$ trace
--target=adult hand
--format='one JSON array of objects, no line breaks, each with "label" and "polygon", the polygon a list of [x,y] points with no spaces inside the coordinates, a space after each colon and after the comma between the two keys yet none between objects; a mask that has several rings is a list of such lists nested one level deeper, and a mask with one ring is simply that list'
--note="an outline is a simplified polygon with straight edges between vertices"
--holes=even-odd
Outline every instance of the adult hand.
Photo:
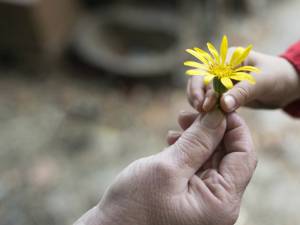
[{"label": "adult hand", "polygon": [[[245,81],[240,82],[237,84],[230,90],[224,93],[220,101],[221,107],[225,112],[232,112],[241,106],[247,106],[257,108],[280,108],[286,106],[287,104],[300,97],[300,81],[299,76],[293,66],[284,58],[272,56],[252,51],[244,63],[244,65],[254,66],[260,68],[261,73],[252,75],[256,78],[256,84],[252,85]],[[187,89],[188,99],[192,106],[199,111],[203,111],[207,112],[213,109],[217,101],[217,97],[214,93],[211,86],[205,87],[202,76],[194,76],[189,79]],[[230,52],[234,52],[234,48],[230,48]]]},{"label": "adult hand", "polygon": [[183,133],[173,132],[169,133],[168,140],[170,146],[158,154],[135,161],[124,170],[120,174],[108,189],[100,203],[81,218],[76,224],[95,225],[210,225],[233,225],[238,217],[242,195],[255,169],[256,159],[250,134],[244,121],[235,113],[226,116],[217,110],[203,116],[191,113],[182,113],[179,118],[179,123],[183,129]]}]

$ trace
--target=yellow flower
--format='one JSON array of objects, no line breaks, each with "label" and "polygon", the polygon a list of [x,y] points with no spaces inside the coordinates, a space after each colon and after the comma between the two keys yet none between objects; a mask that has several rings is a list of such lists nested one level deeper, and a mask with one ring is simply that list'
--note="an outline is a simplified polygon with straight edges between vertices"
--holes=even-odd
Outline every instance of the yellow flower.
[{"label": "yellow flower", "polygon": [[247,48],[237,47],[232,55],[231,59],[227,59],[228,47],[228,41],[226,36],[224,34],[220,48],[220,54],[216,49],[211,43],[207,43],[208,51],[209,49],[210,54],[199,48],[189,49],[186,50],[187,52],[197,58],[200,62],[191,61],[187,61],[183,64],[186,66],[193,67],[194,69],[187,70],[186,74],[191,76],[198,75],[204,76],[204,82],[206,85],[213,80],[218,82],[222,84],[226,89],[230,89],[234,86],[232,80],[239,81],[245,80],[252,84],[255,84],[255,78],[248,73],[253,72],[259,73],[259,69],[255,67],[251,66],[241,66],[241,64],[247,57],[252,49],[252,45],[249,45]]}]

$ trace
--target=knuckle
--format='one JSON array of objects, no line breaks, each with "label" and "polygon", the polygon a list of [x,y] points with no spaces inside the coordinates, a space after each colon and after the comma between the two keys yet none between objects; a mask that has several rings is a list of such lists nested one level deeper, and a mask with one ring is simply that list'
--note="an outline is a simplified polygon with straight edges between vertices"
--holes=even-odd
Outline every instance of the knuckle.
[{"label": "knuckle", "polygon": [[204,180],[208,180],[212,182],[213,183],[218,183],[219,181],[219,176],[220,176],[218,172],[216,170],[212,169],[208,169],[203,175],[202,179]]},{"label": "knuckle", "polygon": [[162,159],[159,159],[155,160],[151,163],[152,171],[156,172],[154,173],[156,174],[163,177],[169,177],[173,175],[174,173],[174,167],[170,162],[169,164],[168,160]]},{"label": "knuckle", "polygon": [[250,92],[249,88],[240,86],[237,86],[237,91],[239,95],[240,98],[236,99],[238,100],[240,104],[246,102],[250,95]]},{"label": "knuckle", "polygon": [[189,131],[185,131],[184,135],[182,135],[182,146],[181,150],[188,149],[200,149],[205,152],[210,150],[210,142],[209,144],[207,135],[203,132],[196,134],[194,133],[196,132]]},{"label": "knuckle", "polygon": [[211,148],[211,144],[208,142],[208,138],[206,138],[204,133],[200,135],[199,134],[197,135],[190,131],[186,131],[181,137],[181,138],[180,142],[177,142],[175,146],[177,148],[178,152],[182,154],[184,159],[184,161],[190,162],[195,161],[196,154],[196,152],[198,156],[200,154],[204,155],[207,155]]}]

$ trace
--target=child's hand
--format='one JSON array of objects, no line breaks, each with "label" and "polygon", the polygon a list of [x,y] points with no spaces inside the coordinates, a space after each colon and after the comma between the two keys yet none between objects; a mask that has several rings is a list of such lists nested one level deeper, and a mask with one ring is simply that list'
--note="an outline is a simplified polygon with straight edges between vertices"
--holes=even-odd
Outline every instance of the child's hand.
[{"label": "child's hand", "polygon": [[[225,112],[231,112],[244,105],[257,108],[279,108],[284,106],[300,97],[300,80],[299,76],[294,68],[286,59],[263,54],[252,51],[244,64],[258,67],[262,72],[258,74],[253,74],[256,80],[256,84],[252,85],[247,82],[243,81],[237,84],[230,90],[223,94],[220,101],[220,105]],[[217,101],[217,98],[211,86],[205,87],[202,76],[194,76],[189,79],[187,90],[189,101],[193,107],[199,111],[211,111],[214,107]]]}]

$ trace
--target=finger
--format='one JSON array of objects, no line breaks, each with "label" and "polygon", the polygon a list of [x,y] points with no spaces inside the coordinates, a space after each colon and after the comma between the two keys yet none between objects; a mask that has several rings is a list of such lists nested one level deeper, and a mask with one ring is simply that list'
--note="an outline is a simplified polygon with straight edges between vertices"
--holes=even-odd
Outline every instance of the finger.
[{"label": "finger", "polygon": [[168,131],[167,137],[167,141],[168,145],[172,145],[173,144],[179,139],[182,134],[182,132],[178,131]]},{"label": "finger", "polygon": [[252,85],[246,82],[247,81],[242,81],[237,84],[231,89],[224,94],[223,95],[220,101],[221,108],[226,112],[232,112],[234,111],[241,106],[242,106],[255,99],[258,92],[256,90],[256,85]]},{"label": "finger", "polygon": [[200,113],[196,113],[185,111],[181,111],[178,118],[178,122],[180,126],[183,130],[186,130],[187,128],[191,126],[191,125],[195,120],[199,114]]},{"label": "finger", "polygon": [[228,115],[227,120],[227,130],[223,140],[226,152],[226,154],[223,158],[220,164],[220,174],[224,177],[226,181],[233,185],[237,192],[238,193],[243,193],[254,172],[257,162],[255,153],[253,147],[252,139],[248,128],[244,121],[235,113],[233,113]]},{"label": "finger", "polygon": [[187,89],[188,98],[190,103],[196,110],[201,111],[202,106],[204,98],[204,87],[203,78],[200,76],[194,76],[189,79]]},{"label": "finger", "polygon": [[192,125],[184,132],[174,145],[170,146],[168,150],[168,158],[170,158],[186,176],[190,177],[195,174],[210,157],[222,139],[225,131],[226,126],[226,122],[224,114],[220,110],[216,110],[208,113],[204,116],[198,116]]},{"label": "finger", "polygon": [[224,157],[224,153],[223,149],[219,146],[215,151],[211,157],[207,160],[201,169],[201,170],[205,171],[203,170],[212,169],[218,169],[222,158]]},{"label": "finger", "polygon": [[203,104],[202,108],[204,112],[208,112],[214,109],[215,106],[217,102],[218,98],[217,94],[213,89],[209,89],[206,93],[205,99]]}]

